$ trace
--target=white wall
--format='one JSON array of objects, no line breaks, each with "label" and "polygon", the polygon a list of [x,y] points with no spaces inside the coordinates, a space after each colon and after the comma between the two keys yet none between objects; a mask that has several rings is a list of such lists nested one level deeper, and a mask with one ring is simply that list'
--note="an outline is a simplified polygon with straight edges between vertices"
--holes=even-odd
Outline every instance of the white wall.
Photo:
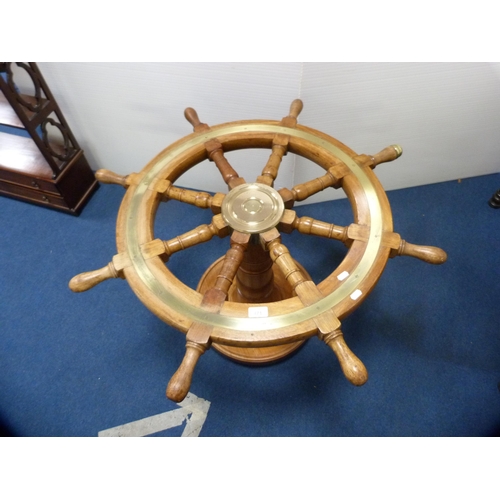
[{"label": "white wall", "polygon": [[[500,171],[500,65],[489,63],[305,63],[301,96],[305,103],[301,122],[335,137],[359,153],[376,153],[390,144],[399,143],[403,148],[403,154],[397,161],[377,166],[376,173],[386,190],[408,187],[492,173]],[[312,171],[298,161],[295,180],[301,182],[311,177]],[[315,201],[322,198],[317,194]]]},{"label": "white wall", "polygon": [[[287,114],[292,100],[300,96],[305,107],[299,118],[300,123],[330,134],[359,153],[375,153],[392,143],[403,145],[404,155],[394,163],[378,166],[376,173],[387,190],[500,172],[500,65],[495,63],[67,63],[38,63],[41,70],[93,168],[107,168],[121,174],[139,171],[150,159],[171,143],[192,131],[182,112],[188,106],[196,109],[202,121],[212,125],[244,119],[280,119]],[[282,167],[277,187],[299,183],[322,174],[320,170],[305,160],[288,155]],[[212,164],[205,163],[182,178],[182,185],[212,191],[226,189]],[[268,155],[268,151],[231,152],[230,161],[240,174],[250,181],[259,173]],[[340,196],[339,191],[330,190],[310,200],[317,201]]]}]

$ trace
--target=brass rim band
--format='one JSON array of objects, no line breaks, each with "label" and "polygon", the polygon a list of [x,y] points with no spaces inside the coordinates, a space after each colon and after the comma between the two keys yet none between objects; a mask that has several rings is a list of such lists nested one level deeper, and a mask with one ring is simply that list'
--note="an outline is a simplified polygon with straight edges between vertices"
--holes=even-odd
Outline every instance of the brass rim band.
[{"label": "brass rim band", "polygon": [[[124,217],[124,239],[127,251],[133,267],[142,284],[160,301],[168,308],[179,312],[190,321],[196,321],[218,328],[250,332],[277,329],[304,322],[318,316],[348,297],[356,295],[363,281],[367,278],[380,250],[384,226],[383,213],[375,186],[370,178],[351,156],[334,144],[326,139],[324,134],[315,135],[313,129],[283,127],[269,122],[247,122],[243,123],[221,125],[207,132],[190,135],[166,150],[167,154],[160,153],[136,186],[130,186],[133,192]],[[369,233],[364,253],[354,269],[333,291],[312,305],[279,315],[266,317],[234,317],[221,314],[210,313],[185,300],[179,295],[163,287],[148,264],[142,253],[138,231],[138,221],[141,205],[150,185],[158,180],[158,176],[178,157],[190,149],[217,137],[220,141],[226,135],[249,133],[283,134],[305,140],[327,151],[345,164],[362,187],[370,217]],[[134,290],[141,299],[141,294]]]}]

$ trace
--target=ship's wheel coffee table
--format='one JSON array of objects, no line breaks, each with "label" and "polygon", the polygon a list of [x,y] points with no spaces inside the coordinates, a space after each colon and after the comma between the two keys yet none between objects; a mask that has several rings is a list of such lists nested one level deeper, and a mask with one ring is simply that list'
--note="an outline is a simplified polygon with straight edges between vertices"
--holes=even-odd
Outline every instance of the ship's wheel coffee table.
[{"label": "ship's wheel coffee table", "polygon": [[[311,336],[317,336],[333,349],[348,380],[356,385],[363,385],[368,377],[366,368],[346,344],[341,329],[341,320],[355,310],[374,288],[389,258],[401,255],[412,256],[433,264],[445,263],[446,253],[439,248],[409,244],[394,232],[390,206],[384,190],[372,170],[379,164],[396,159],[403,153],[399,146],[389,146],[376,155],[359,155],[335,139],[319,131],[297,124],[303,102],[294,100],[289,115],[279,121],[257,120],[232,122],[211,127],[200,122],[193,108],[186,109],[185,115],[195,131],[165,149],[138,173],[120,176],[107,170],[99,170],[95,175],[101,182],[119,184],[127,189],[117,219],[117,253],[106,267],[74,276],[69,285],[74,292],[82,292],[109,278],[124,277],[145,306],[165,322],[186,334],[186,353],[179,368],[168,384],[167,397],[176,402],[184,399],[189,390],[195,366],[200,356],[211,346],[230,358],[247,363],[268,363],[287,356]],[[293,233],[340,240],[349,250],[342,262],[326,279],[316,284],[281,240],[280,233]],[[207,242],[215,236],[228,239],[228,252],[208,268],[195,291],[182,282],[169,270],[168,264],[176,252]],[[159,204],[171,198],[213,212],[212,221],[166,241],[154,237],[154,220]],[[293,204],[329,187],[343,188],[352,206],[355,221],[346,227],[296,214]],[[228,193],[210,194],[177,187],[173,184],[184,172],[207,159],[215,163],[229,189]],[[277,190],[273,187],[282,158],[288,152],[304,157],[324,168],[324,175],[294,187]],[[253,181],[244,180],[225,158],[224,152],[246,148],[268,148],[272,151],[260,175]]]}]

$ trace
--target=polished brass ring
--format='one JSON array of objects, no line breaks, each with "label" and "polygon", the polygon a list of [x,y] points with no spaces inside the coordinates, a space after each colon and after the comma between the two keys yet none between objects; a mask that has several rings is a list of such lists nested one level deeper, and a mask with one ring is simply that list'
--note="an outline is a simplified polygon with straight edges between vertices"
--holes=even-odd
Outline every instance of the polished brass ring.
[{"label": "polished brass ring", "polygon": [[[278,330],[302,323],[342,304],[342,311],[338,316],[346,315],[366,297],[363,291],[365,281],[376,282],[383,269],[389,253],[381,247],[383,230],[392,230],[392,219],[390,215],[385,220],[380,198],[386,195],[371,170],[357,163],[354,152],[333,138],[308,127],[300,126],[290,128],[271,121],[249,121],[224,124],[212,128],[206,132],[194,133],[167,148],[145,167],[143,176],[135,186],[130,186],[125,206],[126,214],[122,217],[125,247],[138,280],[128,280],[138,297],[142,299],[143,291],[153,294],[157,303],[165,308],[164,320],[176,315],[181,317],[174,325],[185,331],[193,321],[204,323],[223,332],[229,330],[256,332],[267,330]],[[361,257],[354,262],[349,259],[350,249],[342,265],[317,287],[331,291],[312,305],[302,306],[295,297],[281,302],[293,301],[283,314],[274,315],[271,303],[268,317],[250,317],[245,312],[245,304],[225,305],[219,314],[200,309],[201,295],[177,280],[166,267],[160,271],[153,259],[146,259],[141,250],[140,218],[152,216],[145,207],[145,200],[155,194],[152,188],[161,178],[174,182],[184,171],[207,158],[200,152],[207,141],[216,138],[224,145],[224,150],[229,151],[240,135],[247,135],[250,131],[255,137],[258,148],[264,142],[271,145],[273,135],[282,134],[289,136],[289,147],[294,153],[307,156],[304,144],[325,151],[335,161],[342,161],[349,171],[344,180],[359,187],[355,197],[347,193],[354,205],[361,201],[366,210],[368,234],[365,241],[355,243],[365,247]],[[271,219],[282,215],[280,201],[257,184],[249,184],[230,192],[223,214],[229,225],[238,230],[238,220],[246,227],[246,232],[254,232],[252,225],[262,211],[269,212]],[[233,195],[240,203],[239,214],[235,216],[228,215],[234,208]],[[191,165],[185,159],[191,152],[195,153],[196,161]],[[378,261],[380,272],[375,276],[370,272]],[[165,287],[166,281],[173,281],[173,286]],[[358,209],[353,206],[356,223]],[[250,193],[253,188],[258,195],[253,197]],[[323,169],[328,169],[328,165],[320,165]]]}]

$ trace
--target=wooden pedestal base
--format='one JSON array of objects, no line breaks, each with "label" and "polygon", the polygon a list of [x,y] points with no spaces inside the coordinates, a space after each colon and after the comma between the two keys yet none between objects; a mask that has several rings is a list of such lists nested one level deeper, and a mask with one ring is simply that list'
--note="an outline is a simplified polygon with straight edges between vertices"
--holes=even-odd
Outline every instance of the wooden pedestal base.
[{"label": "wooden pedestal base", "polygon": [[[213,343],[212,347],[224,355],[241,363],[260,364],[269,363],[277,361],[291,354],[299,348],[305,341],[300,341],[281,345],[257,348],[244,348],[224,345]],[[267,299],[258,303],[272,302],[289,298],[295,295],[292,289],[280,269],[273,264],[272,269],[274,278],[272,292]],[[223,256],[210,266],[201,278],[197,288],[198,293],[204,294],[209,289],[213,287],[222,266]],[[238,281],[236,279],[228,292],[228,300],[235,302],[247,302],[241,295],[238,285]],[[306,270],[298,263],[297,264],[303,274],[310,279]]]}]

